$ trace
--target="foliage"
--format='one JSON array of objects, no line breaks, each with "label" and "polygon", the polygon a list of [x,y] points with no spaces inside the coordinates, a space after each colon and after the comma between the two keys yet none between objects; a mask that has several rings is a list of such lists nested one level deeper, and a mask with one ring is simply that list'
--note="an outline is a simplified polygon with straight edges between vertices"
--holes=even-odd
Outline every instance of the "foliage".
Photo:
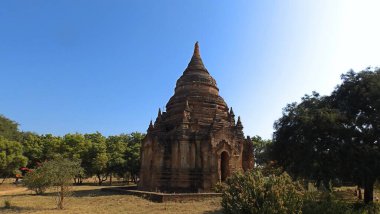
[{"label": "foliage", "polygon": [[132,178],[136,183],[140,165],[140,148],[141,142],[145,135],[138,132],[134,132],[130,134],[122,134],[114,136],[105,137],[99,132],[84,135],[79,133],[71,134],[67,134],[62,137],[53,136],[52,134],[40,135],[29,132],[25,132],[21,134],[20,140],[25,153],[22,153],[29,159],[28,168],[36,168],[44,162],[51,160],[60,156],[80,162],[83,169],[84,173],[74,178],[74,182],[80,184],[85,177],[96,176],[100,185],[110,177],[110,183],[113,175]]},{"label": "foliage", "polygon": [[319,198],[316,194],[305,194],[304,206],[303,207],[302,212],[308,214],[318,214],[322,213],[327,214],[373,214],[380,213],[380,208],[379,204],[372,203],[370,204],[357,203],[353,204],[354,203],[348,203],[342,200],[337,199],[331,192],[319,194]]},{"label": "foliage", "polygon": [[28,157],[29,160],[28,165],[29,168],[34,168],[38,166],[43,162],[53,159],[58,156],[63,154],[61,148],[62,138],[51,135],[52,134],[40,135],[29,132],[22,133],[21,142],[23,146],[24,150],[24,156]]},{"label": "foliage", "polygon": [[107,152],[109,155],[108,168],[108,172],[111,176],[114,174],[119,175],[117,176],[123,177],[126,171],[126,159],[124,155],[124,154],[127,148],[127,143],[129,139],[128,135],[122,135],[118,136],[112,136],[108,137],[106,141],[107,147]]},{"label": "foliage", "polygon": [[8,140],[0,136],[0,177],[6,178],[14,175],[16,170],[21,167],[26,165],[27,161],[27,159],[23,154],[23,150],[22,146],[19,142]]},{"label": "foliage", "polygon": [[18,129],[18,124],[2,115],[0,115],[0,136],[4,137],[4,138],[9,140],[13,140],[17,141],[19,139],[20,135],[20,133]]},{"label": "foliage", "polygon": [[24,176],[23,180],[23,184],[29,189],[33,191],[38,195],[42,195],[48,188],[52,186],[52,180],[53,178],[49,175],[48,168],[44,167],[40,167],[28,173]]},{"label": "foliage", "polygon": [[[51,135],[53,134],[40,135],[30,132],[19,132],[17,123],[1,115],[0,116],[0,177],[6,177],[13,176],[18,168],[22,166],[26,166],[30,168],[37,168],[43,163],[59,157],[63,157],[80,162],[84,172],[74,178],[75,183],[82,183],[83,178],[87,177],[96,176],[100,186],[109,177],[111,181],[113,175],[130,178],[136,183],[140,166],[140,149],[141,143],[145,135],[138,132],[107,137],[98,132],[90,134],[67,134],[62,137]],[[43,192],[44,181],[38,179],[42,179],[35,174],[33,178],[31,174],[28,179],[36,181],[32,183],[41,183],[41,188],[33,188],[39,192]]]},{"label": "foliage", "polygon": [[275,175],[265,176],[258,170],[247,172],[245,174],[237,173],[227,179],[225,187],[222,192],[222,205],[226,213],[301,213],[303,200],[302,199],[302,188],[299,184],[292,181],[289,175],[285,173],[278,176]]},{"label": "foliage", "polygon": [[331,95],[322,97],[317,93],[303,97],[301,103],[292,103],[285,108],[282,117],[274,123],[275,131],[273,139],[273,156],[281,166],[293,176],[316,180],[317,183],[324,182],[326,187],[329,180],[338,179],[345,181],[350,181],[365,188],[364,202],[368,203],[373,200],[373,187],[375,182],[380,176],[380,152],[379,148],[380,132],[380,70],[367,70],[357,73],[351,71],[342,76],[343,83],[337,87]]},{"label": "foliage", "polygon": [[341,113],[345,119],[342,124],[342,132],[341,149],[346,154],[342,156],[342,162],[341,167],[343,175],[361,186],[365,188],[364,197],[366,203],[373,201],[373,189],[376,179],[380,178],[380,148],[379,144],[380,138],[380,69],[374,70],[368,69],[358,73],[351,71],[346,74],[342,75],[343,83],[333,92],[332,96],[334,105]]},{"label": "foliage", "polygon": [[335,109],[330,108],[328,97],[320,97],[315,91],[311,96],[307,95],[303,97],[300,104],[293,103],[287,106],[284,110],[283,115],[275,124],[275,132],[273,138],[274,142],[273,147],[273,156],[282,167],[297,179],[299,177],[318,181],[317,183],[323,182],[327,188],[329,180],[334,179],[337,175],[336,169],[338,168],[339,162],[337,152],[336,136],[338,136],[339,130],[337,127],[340,119],[339,114]]},{"label": "foliage", "polygon": [[90,175],[95,175],[97,176],[99,185],[101,185],[103,181],[107,179],[108,172],[107,168],[107,164],[109,159],[107,152],[106,138],[99,133],[97,132],[98,133],[90,134],[86,134],[84,135],[85,139],[90,141],[91,145],[88,150],[85,156],[85,169],[87,174]]},{"label": "foliage", "polygon": [[70,187],[72,183],[73,178],[78,175],[83,173],[83,169],[80,166],[80,162],[62,158],[57,158],[53,160],[46,163],[41,167],[47,168],[48,175],[51,179],[51,185],[57,189],[57,205],[58,209],[63,209],[64,199],[70,192]]},{"label": "foliage", "polygon": [[141,143],[145,135],[141,133],[137,132],[132,132],[134,133],[130,134],[130,139],[127,145],[125,153],[126,161],[126,170],[132,178],[133,182],[137,182],[137,177],[139,172],[140,166],[140,151]]},{"label": "foliage", "polygon": [[72,179],[76,176],[83,173],[83,170],[80,166],[80,162],[76,161],[72,161],[61,157],[56,158],[42,164],[42,166],[31,172],[26,175],[24,180],[24,184],[30,189],[34,191],[38,194],[42,194],[47,188],[52,187],[56,187],[57,191],[57,206],[59,209],[63,209],[63,205],[64,199],[70,192],[69,186],[72,184]]},{"label": "foliage", "polygon": [[318,198],[317,193],[318,192],[312,192],[304,195],[304,203],[302,211],[303,213],[312,214],[318,214],[322,213],[327,214],[346,214],[353,213],[354,210],[346,203],[342,201],[335,199],[331,192],[321,194]]},{"label": "foliage", "polygon": [[270,156],[272,141],[270,140],[265,140],[260,137],[260,136],[257,135],[253,137],[252,136],[251,140],[253,143],[255,163],[256,164],[260,166],[262,166],[268,164],[271,160],[271,156]]}]

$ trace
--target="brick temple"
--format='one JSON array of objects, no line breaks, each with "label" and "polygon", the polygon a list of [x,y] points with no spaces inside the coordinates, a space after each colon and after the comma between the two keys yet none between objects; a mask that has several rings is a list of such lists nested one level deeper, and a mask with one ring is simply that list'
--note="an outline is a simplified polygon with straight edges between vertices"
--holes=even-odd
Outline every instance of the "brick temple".
[{"label": "brick temple", "polygon": [[221,96],[215,80],[205,67],[200,56],[198,43],[196,43],[191,60],[182,75],[177,81],[174,94],[167,103],[165,112],[158,111],[158,115],[154,123],[151,121],[141,148],[141,159],[140,180],[138,186],[140,190],[167,192],[209,192],[216,183],[224,180],[232,173],[236,171],[245,171],[253,168],[253,151],[252,142],[244,136],[243,130],[244,129],[239,116],[236,122],[233,110],[228,108],[227,104]]}]

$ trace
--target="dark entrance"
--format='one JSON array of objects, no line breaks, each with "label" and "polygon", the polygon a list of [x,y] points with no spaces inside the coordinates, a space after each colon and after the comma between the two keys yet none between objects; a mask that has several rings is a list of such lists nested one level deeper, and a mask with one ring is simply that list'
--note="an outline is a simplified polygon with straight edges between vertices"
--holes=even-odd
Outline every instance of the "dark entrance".
[{"label": "dark entrance", "polygon": [[228,176],[229,172],[228,173],[229,169],[228,170],[229,166],[229,156],[227,152],[225,151],[221,153],[221,157],[220,168],[221,181],[224,182]]}]

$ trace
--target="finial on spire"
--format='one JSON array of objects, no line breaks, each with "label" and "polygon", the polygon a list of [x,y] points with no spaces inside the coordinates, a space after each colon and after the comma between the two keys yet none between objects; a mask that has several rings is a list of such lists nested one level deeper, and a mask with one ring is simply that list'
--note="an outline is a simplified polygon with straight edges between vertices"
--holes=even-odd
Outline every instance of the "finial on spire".
[{"label": "finial on spire", "polygon": [[154,127],[151,119],[150,122],[148,130],[152,130]]},{"label": "finial on spire", "polygon": [[241,130],[243,128],[240,118],[240,116],[238,116],[238,121],[237,119],[236,127],[240,128]]},{"label": "finial on spire", "polygon": [[185,71],[192,70],[202,70],[208,73],[207,69],[205,68],[201,58],[199,49],[199,45],[198,41],[197,41],[194,46],[194,50],[193,55],[188,65],[188,66]]},{"label": "finial on spire", "polygon": [[231,106],[230,110],[230,114],[231,116],[235,116],[235,115]]},{"label": "finial on spire", "polygon": [[194,51],[193,56],[195,56],[200,57],[199,46],[198,41],[197,41],[194,46]]}]

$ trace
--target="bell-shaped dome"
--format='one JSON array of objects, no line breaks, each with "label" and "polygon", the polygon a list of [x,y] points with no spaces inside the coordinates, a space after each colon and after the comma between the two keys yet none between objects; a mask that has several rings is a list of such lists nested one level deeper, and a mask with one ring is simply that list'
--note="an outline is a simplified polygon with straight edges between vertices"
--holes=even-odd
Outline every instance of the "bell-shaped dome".
[{"label": "bell-shaped dome", "polygon": [[208,127],[213,121],[216,114],[225,120],[227,120],[228,112],[228,108],[223,98],[219,96],[219,90],[215,80],[209,73],[205,67],[199,53],[199,47],[198,42],[196,42],[193,55],[187,67],[180,78],[177,81],[174,95],[170,99],[166,106],[167,121],[173,124],[177,124],[182,121],[183,113],[187,105],[189,108],[190,106],[192,118]]},{"label": "bell-shaped dome", "polygon": [[217,95],[219,90],[217,87],[215,79],[211,77],[209,73],[205,67],[199,53],[199,46],[197,41],[194,48],[194,52],[190,62],[189,62],[188,66],[183,73],[183,74],[177,81],[175,92],[176,94],[189,93],[201,93],[205,92],[210,93]]}]

